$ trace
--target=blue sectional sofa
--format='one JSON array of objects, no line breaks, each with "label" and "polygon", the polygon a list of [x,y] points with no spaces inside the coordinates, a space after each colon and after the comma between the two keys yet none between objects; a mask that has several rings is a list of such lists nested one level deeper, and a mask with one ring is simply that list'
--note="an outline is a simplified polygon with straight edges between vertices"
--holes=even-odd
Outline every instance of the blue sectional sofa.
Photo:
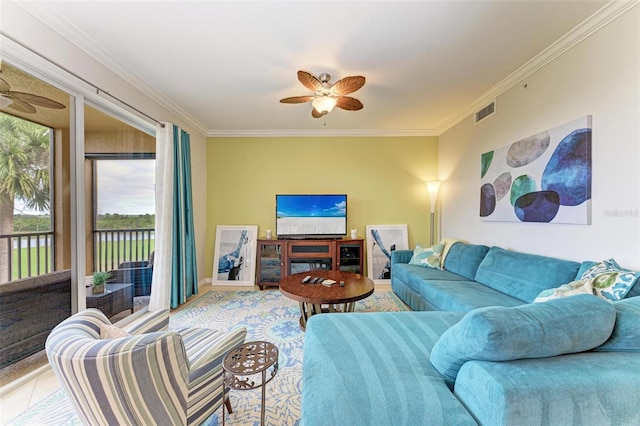
[{"label": "blue sectional sofa", "polygon": [[575,262],[478,245],[457,243],[450,246],[440,270],[409,264],[412,251],[395,251],[392,255],[392,289],[414,312],[356,313],[314,316],[308,322],[305,337],[302,394],[302,425],[466,425],[565,425],[640,424],[640,296],[640,285],[635,285],[624,300],[612,302],[590,295],[571,296],[540,303],[531,303],[540,292],[575,280],[596,262]]}]

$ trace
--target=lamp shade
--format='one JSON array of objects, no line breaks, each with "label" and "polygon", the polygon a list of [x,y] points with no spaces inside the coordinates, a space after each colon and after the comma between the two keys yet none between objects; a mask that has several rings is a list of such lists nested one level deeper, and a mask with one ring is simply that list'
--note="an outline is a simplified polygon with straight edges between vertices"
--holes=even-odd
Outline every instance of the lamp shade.
[{"label": "lamp shade", "polygon": [[336,105],[337,101],[335,98],[328,96],[321,96],[315,98],[312,103],[313,107],[320,113],[326,113],[331,112]]},{"label": "lamp shade", "polygon": [[430,196],[430,207],[432,214],[435,210],[435,208],[436,200],[437,196],[441,182],[439,181],[429,181],[431,182],[426,182],[426,187],[428,192]]}]

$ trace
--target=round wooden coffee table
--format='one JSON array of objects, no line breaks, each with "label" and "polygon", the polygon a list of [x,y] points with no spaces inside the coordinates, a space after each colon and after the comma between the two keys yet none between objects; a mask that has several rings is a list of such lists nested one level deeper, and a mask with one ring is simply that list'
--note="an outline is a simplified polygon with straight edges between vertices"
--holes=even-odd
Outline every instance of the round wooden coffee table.
[{"label": "round wooden coffee table", "polygon": [[[361,300],[371,295],[374,291],[374,284],[372,280],[360,274],[328,270],[316,270],[290,275],[280,281],[280,291],[286,296],[299,302],[301,314],[300,321],[300,326],[304,331],[308,319],[314,314],[338,312],[353,312],[356,301]],[[335,281],[333,285],[327,286],[319,282],[313,283],[314,279],[321,278]],[[301,282],[307,275],[311,276],[310,282],[305,283]],[[344,286],[339,285],[344,281]]]}]

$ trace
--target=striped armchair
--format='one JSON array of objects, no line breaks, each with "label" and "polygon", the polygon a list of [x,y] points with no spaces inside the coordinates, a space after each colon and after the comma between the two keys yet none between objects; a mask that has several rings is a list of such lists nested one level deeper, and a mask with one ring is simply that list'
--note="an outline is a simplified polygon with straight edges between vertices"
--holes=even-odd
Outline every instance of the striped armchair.
[{"label": "striped armchair", "polygon": [[[100,339],[100,331],[111,324],[101,311],[89,309],[71,316],[56,326],[47,339],[45,349],[51,365],[83,423],[91,425],[108,424],[148,425],[153,424],[189,425],[203,423],[222,403],[222,361],[228,350],[245,341],[246,331],[243,327],[226,333],[203,328],[185,328],[174,331],[155,331],[168,325],[168,311],[155,312],[146,324],[152,327],[136,327],[135,333],[144,333],[111,339]],[[228,399],[226,408],[231,411]]]}]

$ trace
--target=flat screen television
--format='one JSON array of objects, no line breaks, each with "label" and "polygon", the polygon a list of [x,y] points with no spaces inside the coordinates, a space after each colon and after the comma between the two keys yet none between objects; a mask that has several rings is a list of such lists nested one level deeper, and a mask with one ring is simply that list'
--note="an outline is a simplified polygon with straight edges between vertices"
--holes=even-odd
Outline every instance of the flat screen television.
[{"label": "flat screen television", "polygon": [[276,194],[276,234],[278,238],[339,238],[347,234],[347,194]]}]

